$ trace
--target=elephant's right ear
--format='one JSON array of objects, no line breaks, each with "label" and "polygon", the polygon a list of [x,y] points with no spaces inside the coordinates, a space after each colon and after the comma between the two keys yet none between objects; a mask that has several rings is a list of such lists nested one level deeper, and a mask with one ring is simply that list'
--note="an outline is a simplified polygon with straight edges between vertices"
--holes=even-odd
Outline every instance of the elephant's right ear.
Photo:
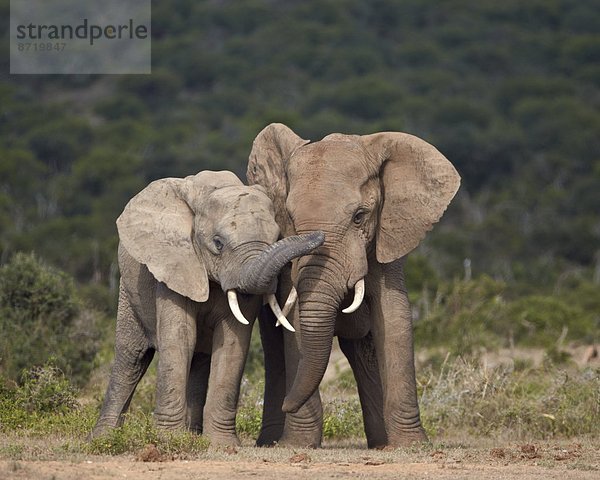
[{"label": "elephant's right ear", "polygon": [[207,271],[201,259],[195,252],[192,241],[192,233],[194,214],[185,199],[188,195],[189,181],[175,178],[156,180],[129,201],[123,212],[117,220],[117,225],[120,241],[129,254],[140,263],[145,264],[156,279],[164,283],[171,289],[195,301],[202,302],[208,300],[209,290]]},{"label": "elephant's right ear", "polygon": [[247,180],[250,185],[258,184],[266,189],[267,194],[274,204],[276,220],[283,235],[287,236],[293,233],[291,221],[288,216],[285,204],[287,193],[287,164],[290,157],[297,148],[310,142],[301,138],[288,127],[279,123],[272,123],[263,129],[255,138],[249,158],[247,173]]}]

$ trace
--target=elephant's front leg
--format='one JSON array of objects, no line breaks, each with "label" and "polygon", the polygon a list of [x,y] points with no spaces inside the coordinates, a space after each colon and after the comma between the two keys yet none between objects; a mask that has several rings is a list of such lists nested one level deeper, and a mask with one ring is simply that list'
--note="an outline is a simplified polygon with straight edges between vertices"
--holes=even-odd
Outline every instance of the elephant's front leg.
[{"label": "elephant's front leg", "polygon": [[187,387],[187,425],[190,430],[198,434],[202,433],[203,415],[204,407],[206,400],[210,370],[211,358],[210,354],[200,352],[196,352],[193,357],[191,364]]},{"label": "elephant's front leg", "polygon": [[245,301],[240,300],[240,305],[245,316],[251,323],[250,325],[241,324],[230,313],[221,315],[217,320],[214,327],[210,373],[206,403],[204,409],[203,434],[207,436],[213,445],[240,445],[236,432],[236,414],[242,376],[249,348],[252,330],[252,320],[256,317],[258,306],[256,299]]},{"label": "elephant's front leg", "polygon": [[157,339],[159,354],[157,369],[157,377],[155,418],[157,425],[164,428],[174,428],[185,427],[187,414],[186,393],[190,366],[196,341],[196,305],[190,300],[170,290],[160,283],[157,288],[156,308],[157,318]]},{"label": "elephant's front leg", "polygon": [[379,264],[369,273],[372,277],[373,293],[373,334],[379,367],[381,371],[384,399],[384,416],[389,446],[404,446],[419,442],[427,441],[427,437],[421,424],[416,387],[412,321],[410,307],[403,277],[403,259],[387,264]]}]

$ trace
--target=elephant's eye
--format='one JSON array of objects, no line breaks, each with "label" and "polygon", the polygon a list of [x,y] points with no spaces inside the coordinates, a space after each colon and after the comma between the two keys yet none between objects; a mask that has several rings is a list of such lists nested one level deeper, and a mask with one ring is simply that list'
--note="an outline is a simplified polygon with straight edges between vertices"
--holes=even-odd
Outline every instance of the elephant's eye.
[{"label": "elephant's eye", "polygon": [[365,218],[368,212],[361,208],[355,212],[353,217],[352,220],[355,225],[361,225]]},{"label": "elephant's eye", "polygon": [[220,252],[221,252],[224,246],[223,241],[217,236],[216,235],[213,239],[213,242],[216,249]]}]

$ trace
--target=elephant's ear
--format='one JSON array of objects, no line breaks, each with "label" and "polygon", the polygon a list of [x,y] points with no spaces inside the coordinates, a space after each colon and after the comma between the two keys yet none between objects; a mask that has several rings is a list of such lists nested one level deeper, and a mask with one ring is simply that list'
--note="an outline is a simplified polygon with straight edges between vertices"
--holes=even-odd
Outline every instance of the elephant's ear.
[{"label": "elephant's ear", "polygon": [[287,213],[285,203],[287,195],[287,164],[290,157],[297,148],[310,142],[301,138],[288,127],[279,123],[272,123],[263,129],[255,138],[249,158],[247,173],[247,180],[250,185],[258,184],[265,188],[267,194],[274,204],[276,220],[283,235],[287,236],[293,233],[291,222]]},{"label": "elephant's ear", "polygon": [[169,178],[155,181],[131,199],[117,220],[117,225],[120,241],[129,254],[139,262],[146,265],[156,279],[166,284],[170,289],[195,301],[202,302],[208,300],[209,288],[207,272],[200,256],[196,254],[192,241],[192,232],[194,216],[187,199],[193,195],[193,176],[185,179]]},{"label": "elephant's ear", "polygon": [[360,137],[362,141],[379,166],[383,200],[376,237],[376,254],[379,262],[388,263],[405,255],[415,248],[433,226],[440,219],[459,187],[461,178],[454,167],[436,148],[417,137],[407,134],[395,132],[384,132]]}]

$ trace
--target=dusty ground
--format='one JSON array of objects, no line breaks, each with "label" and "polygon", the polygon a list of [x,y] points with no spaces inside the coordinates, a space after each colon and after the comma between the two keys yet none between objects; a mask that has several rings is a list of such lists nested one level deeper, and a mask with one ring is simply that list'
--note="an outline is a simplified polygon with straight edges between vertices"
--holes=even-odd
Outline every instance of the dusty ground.
[{"label": "dusty ground", "polygon": [[[580,442],[511,443],[502,446],[449,444],[425,449],[378,451],[355,448],[336,448],[328,447],[318,450],[293,450],[284,448],[264,449],[245,447],[234,449],[212,449],[196,458],[188,459],[165,458],[151,446],[136,455],[110,457],[88,456],[80,454],[58,454],[34,455],[35,448],[20,459],[0,459],[0,479],[73,480],[83,479],[98,480],[123,478],[136,480],[213,479],[219,480],[248,478],[271,479],[293,478],[298,480],[305,479],[353,478],[410,479],[432,478],[447,479],[593,479],[600,478],[600,443],[593,439]],[[35,460],[36,455],[44,460]]]}]

